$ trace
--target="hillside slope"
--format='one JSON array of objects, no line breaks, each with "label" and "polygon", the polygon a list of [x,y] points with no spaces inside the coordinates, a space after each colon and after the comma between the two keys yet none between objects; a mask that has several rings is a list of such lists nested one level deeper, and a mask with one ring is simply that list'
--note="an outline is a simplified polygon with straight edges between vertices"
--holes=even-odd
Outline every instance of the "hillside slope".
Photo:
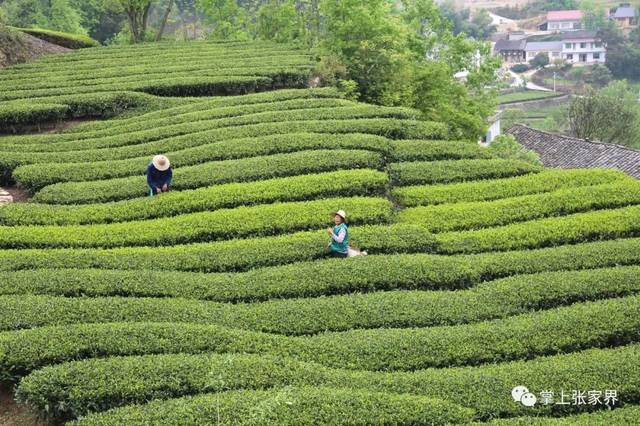
[{"label": "hillside slope", "polygon": [[[0,168],[4,182],[16,182],[32,193],[31,202],[0,206],[0,381],[14,383],[19,400],[56,421],[71,420],[81,425],[324,424],[530,424],[552,415],[558,424],[605,424],[637,418],[640,393],[640,181],[613,170],[555,170],[515,159],[500,157],[471,141],[450,141],[448,124],[421,120],[419,111],[348,102],[333,88],[305,89],[314,61],[308,53],[279,45],[194,43],[86,50],[0,71],[5,122],[37,122],[60,108],[59,118],[114,110],[118,99],[141,99],[146,109],[114,119],[84,123],[59,134],[0,136]],[[589,405],[540,403],[531,408],[513,400],[512,388],[524,385],[533,393],[584,391],[616,392],[616,399]],[[337,209],[346,209],[352,243],[370,255],[337,260],[327,256],[327,227]],[[173,192],[148,198],[144,170],[152,155],[168,154],[174,168]]]}]

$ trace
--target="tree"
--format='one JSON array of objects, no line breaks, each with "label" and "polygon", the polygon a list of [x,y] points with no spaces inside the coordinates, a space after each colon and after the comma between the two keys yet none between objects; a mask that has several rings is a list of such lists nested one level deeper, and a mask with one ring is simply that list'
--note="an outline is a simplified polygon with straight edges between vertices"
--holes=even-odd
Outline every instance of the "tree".
[{"label": "tree", "polygon": [[249,19],[247,11],[239,6],[235,0],[198,0],[197,4],[204,12],[208,22],[212,27],[211,38],[219,40],[246,40],[250,38],[249,25]]},{"label": "tree", "polygon": [[540,52],[542,53],[539,53],[531,60],[529,62],[532,67],[541,69],[548,65],[550,61],[549,62],[549,57],[547,53],[546,53]]},{"label": "tree", "polygon": [[290,42],[299,38],[300,32],[300,20],[293,0],[269,0],[258,9],[256,19],[256,33],[258,38],[265,40],[270,40],[278,42]]},{"label": "tree", "polygon": [[156,41],[160,41],[162,38],[166,24],[170,15],[174,0],[168,0],[164,15],[161,21],[161,25],[159,30],[156,36]]},{"label": "tree", "polygon": [[76,9],[71,6],[69,0],[7,0],[2,5],[5,11],[7,22],[13,26],[24,27],[37,27],[73,33],[87,34],[87,31],[82,27],[80,14]]},{"label": "tree", "polygon": [[128,21],[131,34],[131,43],[138,43],[145,40],[148,22],[149,13],[153,0],[119,0],[122,7],[128,18]]},{"label": "tree", "polygon": [[617,81],[610,84],[605,88],[598,91],[589,88],[583,96],[573,97],[568,108],[568,123],[572,134],[577,137],[598,140],[605,142],[632,145],[640,142],[640,108],[635,95],[626,82],[622,81]]},{"label": "tree", "polygon": [[606,60],[606,65],[611,72],[614,78],[635,80],[640,79],[640,44],[636,42],[632,33],[630,40],[626,40],[620,30],[616,27],[612,27],[601,31],[598,33],[602,40],[607,45]]},{"label": "tree", "polygon": [[101,42],[104,42],[112,38],[121,31],[126,20],[126,16],[118,0],[70,0],[70,5],[76,9],[80,15],[82,27],[86,29],[91,37]]}]

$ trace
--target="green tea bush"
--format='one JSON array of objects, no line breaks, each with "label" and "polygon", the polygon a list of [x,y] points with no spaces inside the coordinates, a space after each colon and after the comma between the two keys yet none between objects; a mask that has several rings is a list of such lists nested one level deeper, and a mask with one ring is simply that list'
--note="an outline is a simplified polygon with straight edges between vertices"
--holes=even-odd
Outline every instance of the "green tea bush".
[{"label": "green tea bush", "polygon": [[[493,363],[575,351],[589,348],[632,343],[640,328],[640,295],[623,298],[582,303],[490,321],[452,326],[406,329],[378,329],[325,333],[314,336],[292,337],[225,328],[213,325],[170,323],[116,323],[55,326],[0,333],[0,367],[18,377],[43,366],[71,360],[109,356],[160,353],[191,353],[210,352],[263,353],[288,357],[316,363],[335,368],[377,371],[407,371],[432,367],[447,367]],[[401,342],[412,341],[412,346],[404,347]],[[591,327],[581,327],[587,321]]]},{"label": "green tea bush", "polygon": [[389,165],[389,171],[391,178],[392,184],[400,186],[433,183],[444,183],[480,179],[515,176],[541,171],[543,168],[518,160],[492,159],[463,159],[442,161],[393,163]]},{"label": "green tea bush", "polygon": [[610,169],[577,169],[561,170],[547,169],[539,173],[499,179],[492,179],[469,182],[448,184],[400,187],[392,189],[392,195],[407,207],[436,204],[482,201],[487,201],[547,192],[568,188],[596,185],[621,181],[633,181],[630,177],[619,171]]},{"label": "green tea bush", "polygon": [[561,217],[540,219],[493,228],[445,233],[438,235],[439,249],[442,253],[467,253],[544,247],[555,245],[576,243],[594,240],[623,238],[640,235],[640,206],[631,206],[617,209],[579,213]]},{"label": "green tea bush", "polygon": [[468,367],[420,370],[413,372],[369,372],[332,369],[315,364],[291,360],[286,358],[250,355],[213,354],[193,355],[152,355],[137,357],[115,357],[72,362],[37,370],[22,380],[18,388],[18,397],[41,411],[57,415],[74,417],[125,405],[148,402],[156,398],[167,398],[191,395],[198,393],[246,389],[262,389],[287,385],[298,386],[339,386],[381,392],[406,393],[444,399],[476,410],[476,419],[485,420],[490,417],[555,414],[577,413],[581,407],[574,405],[539,405],[533,408],[514,403],[510,393],[516,383],[523,383],[535,393],[545,389],[566,389],[578,383],[584,389],[617,389],[618,398],[629,404],[638,401],[637,388],[640,384],[640,377],[634,372],[640,360],[640,345],[629,345],[611,349],[591,349],[574,353],[537,358],[532,360]]},{"label": "green tea bush", "polygon": [[480,146],[476,143],[463,141],[448,141],[400,140],[394,142],[391,157],[394,161],[400,162],[419,161],[454,160],[461,159],[486,159],[494,157],[486,148]]},{"label": "green tea bush", "polygon": [[515,222],[540,218],[550,216],[559,216],[579,212],[602,209],[621,207],[634,204],[640,204],[640,184],[636,181],[625,181],[614,183],[566,189],[546,193],[509,198],[495,201],[485,201],[481,202],[448,204],[410,208],[402,211],[397,218],[399,222],[419,224],[434,232],[483,228],[493,226],[505,225]]},{"label": "green tea bush", "polygon": [[74,34],[37,28],[16,28],[20,31],[54,44],[59,45],[71,49],[78,49],[101,46],[99,42],[87,36],[80,34]]},{"label": "green tea bush", "polygon": [[73,424],[80,426],[92,426],[122,424],[152,424],[194,426],[221,424],[248,425],[286,425],[384,424],[404,425],[427,424],[435,426],[472,421],[473,410],[449,402],[414,395],[374,392],[363,390],[320,387],[286,387],[256,391],[236,391],[213,394],[207,394],[155,402],[141,406],[130,406],[84,417]]},{"label": "green tea bush", "polygon": [[110,203],[82,205],[58,205],[27,203],[14,203],[0,208],[0,224],[7,226],[26,225],[64,225],[108,223],[157,218],[201,211],[284,201],[301,201],[334,196],[383,195],[389,178],[385,173],[369,169],[349,170],[271,179],[245,183],[231,183],[191,190],[169,192],[151,199],[147,197]]},{"label": "green tea bush", "polygon": [[[230,160],[216,161],[177,169],[173,172],[172,189],[177,190],[191,189],[226,183],[255,181],[313,173],[359,168],[376,169],[381,167],[382,159],[379,153],[361,150],[307,150],[296,152]],[[35,194],[32,201],[50,204],[82,204],[101,203],[143,197],[149,194],[145,175],[83,182],[66,182],[47,186]]]},{"label": "green tea bush", "polygon": [[[361,149],[385,153],[390,150],[391,141],[380,136],[360,134],[298,133],[226,140],[196,147],[166,153],[175,169],[207,162],[234,159],[318,149]],[[114,160],[83,163],[51,163],[20,166],[13,171],[12,177],[24,187],[39,188],[56,183],[70,181],[77,182],[139,175],[146,167],[150,161],[150,156],[119,160]],[[41,162],[50,161],[50,155],[41,153],[30,157],[30,161]]]},{"label": "green tea bush", "polygon": [[[279,236],[221,241],[199,244],[191,244],[178,246],[125,248],[114,249],[0,250],[0,270],[9,270],[50,267],[61,268],[142,269],[196,271],[216,272],[233,271],[241,271],[258,267],[318,259],[327,255],[326,248],[329,238],[324,230],[301,232]],[[421,227],[409,225],[353,226],[350,242],[354,246],[375,253],[431,252],[435,250],[436,242],[432,234]],[[326,224],[331,224],[328,216]],[[332,206],[331,211],[339,206]]]},{"label": "green tea bush", "polygon": [[10,248],[75,247],[111,247],[145,245],[154,246],[185,244],[202,241],[218,240],[280,234],[322,227],[326,223],[332,212],[342,208],[349,211],[349,221],[353,224],[366,224],[386,222],[390,220],[392,206],[391,202],[383,198],[352,197],[354,198],[333,198],[311,201],[280,203],[193,213],[172,217],[111,224],[56,226],[18,226],[2,228],[0,234],[0,247]]}]

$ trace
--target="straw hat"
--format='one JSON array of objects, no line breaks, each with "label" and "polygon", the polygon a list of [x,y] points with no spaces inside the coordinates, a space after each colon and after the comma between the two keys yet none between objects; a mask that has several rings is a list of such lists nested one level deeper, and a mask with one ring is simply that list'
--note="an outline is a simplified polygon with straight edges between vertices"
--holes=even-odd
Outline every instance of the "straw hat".
[{"label": "straw hat", "polygon": [[169,169],[170,167],[170,162],[168,158],[166,156],[162,155],[157,155],[153,157],[152,162],[155,168],[160,171],[165,171]]},{"label": "straw hat", "polygon": [[332,213],[335,215],[339,215],[344,220],[346,220],[346,212],[343,210],[337,210],[339,211]]}]

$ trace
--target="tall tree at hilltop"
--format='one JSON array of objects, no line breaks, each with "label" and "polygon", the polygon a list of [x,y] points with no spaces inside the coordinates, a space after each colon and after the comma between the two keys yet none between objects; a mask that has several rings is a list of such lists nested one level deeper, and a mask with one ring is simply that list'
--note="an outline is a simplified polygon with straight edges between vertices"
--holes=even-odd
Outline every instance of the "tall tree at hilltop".
[{"label": "tall tree at hilltop", "polygon": [[153,0],[118,0],[127,16],[129,25],[131,32],[131,41],[134,43],[138,43],[144,41],[147,29],[149,13]]}]

